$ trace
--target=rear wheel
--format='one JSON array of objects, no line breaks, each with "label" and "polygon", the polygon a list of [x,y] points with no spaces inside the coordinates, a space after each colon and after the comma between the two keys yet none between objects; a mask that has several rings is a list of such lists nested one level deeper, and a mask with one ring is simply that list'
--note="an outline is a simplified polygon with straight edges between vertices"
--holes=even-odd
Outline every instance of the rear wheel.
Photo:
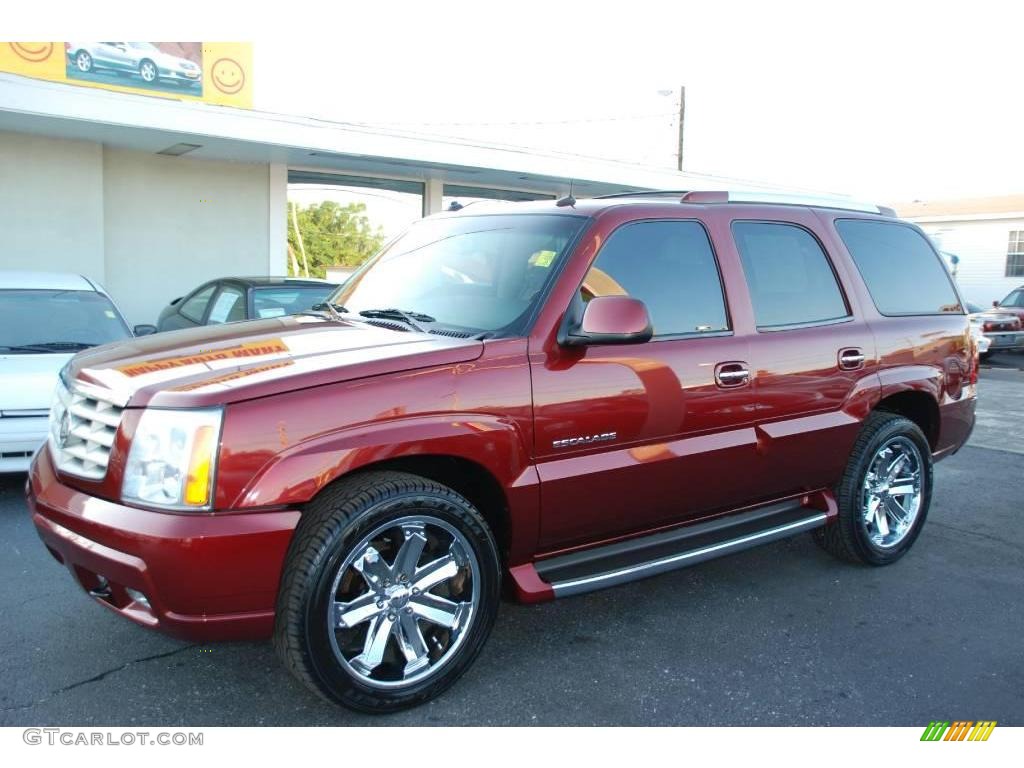
[{"label": "rear wheel", "polygon": [[306,685],[329,700],[363,711],[384,712],[417,705],[439,694],[456,681],[476,657],[489,634],[497,612],[501,569],[494,539],[479,513],[468,501],[449,488],[417,476],[398,472],[371,472],[344,480],[323,492],[304,513],[290,548],[277,604],[275,646],[284,663]]},{"label": "rear wheel", "polygon": [[829,552],[842,559],[874,565],[886,565],[896,561],[910,549],[924,524],[930,504],[933,480],[933,472],[930,447],[924,434],[916,424],[897,414],[880,411],[872,414],[866,421],[851,453],[845,474],[836,490],[839,509],[838,519],[829,525],[814,531],[815,540]]}]

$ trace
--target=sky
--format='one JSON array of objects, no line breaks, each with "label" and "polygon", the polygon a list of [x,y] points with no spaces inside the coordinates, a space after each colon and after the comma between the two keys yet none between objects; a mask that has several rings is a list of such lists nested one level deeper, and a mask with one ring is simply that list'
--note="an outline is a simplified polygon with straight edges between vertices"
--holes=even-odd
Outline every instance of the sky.
[{"label": "sky", "polygon": [[478,0],[474,2],[314,2],[291,0],[285,4],[207,3],[201,18],[178,19],[116,0],[100,16],[80,4],[56,0],[62,10],[15,10],[4,19],[10,39],[36,39],[43,29],[53,37],[111,33],[111,25],[141,39],[249,39],[255,43],[255,105],[258,109],[669,167],[676,165],[678,87],[686,85],[685,170],[890,202],[1024,192],[1024,56],[1024,2],[795,2],[709,2]]},{"label": "sky", "polygon": [[679,86],[686,85],[685,170],[889,201],[1024,192],[1024,14],[1021,3],[720,4],[712,9],[696,3],[573,4],[493,3],[437,5],[365,21],[367,35],[338,35],[338,45],[323,46],[290,37],[256,40],[257,108],[623,160],[674,167]]}]

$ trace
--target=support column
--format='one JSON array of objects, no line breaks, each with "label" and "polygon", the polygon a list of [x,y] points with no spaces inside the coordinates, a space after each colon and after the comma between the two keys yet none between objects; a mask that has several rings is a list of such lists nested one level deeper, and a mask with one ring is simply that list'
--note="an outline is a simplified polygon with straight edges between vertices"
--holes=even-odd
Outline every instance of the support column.
[{"label": "support column", "polygon": [[282,163],[270,163],[268,167],[268,209],[267,213],[268,255],[267,265],[268,275],[287,275],[287,269],[287,166]]},{"label": "support column", "polygon": [[427,216],[441,211],[443,204],[443,180],[435,178],[428,178],[425,182],[424,187],[423,210],[423,215]]}]

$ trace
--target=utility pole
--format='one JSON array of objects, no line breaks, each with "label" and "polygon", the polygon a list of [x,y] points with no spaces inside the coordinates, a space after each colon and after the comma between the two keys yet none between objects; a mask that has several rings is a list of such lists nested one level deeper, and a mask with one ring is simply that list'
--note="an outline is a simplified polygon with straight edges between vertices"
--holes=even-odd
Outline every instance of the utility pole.
[{"label": "utility pole", "polygon": [[681,86],[680,91],[680,104],[679,111],[678,136],[677,170],[682,171],[683,167],[684,149],[684,134],[685,112],[685,86]]}]

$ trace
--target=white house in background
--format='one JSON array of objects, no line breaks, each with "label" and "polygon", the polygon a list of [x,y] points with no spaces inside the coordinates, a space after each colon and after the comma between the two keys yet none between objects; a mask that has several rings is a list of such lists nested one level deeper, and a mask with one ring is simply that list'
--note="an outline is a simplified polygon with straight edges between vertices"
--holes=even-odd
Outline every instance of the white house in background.
[{"label": "white house in background", "polygon": [[1012,290],[1024,284],[1024,194],[896,204],[895,209],[901,217],[916,222],[933,240],[941,251],[959,257],[955,268],[956,279],[966,299],[981,306],[989,306],[995,300],[1001,300]]}]

